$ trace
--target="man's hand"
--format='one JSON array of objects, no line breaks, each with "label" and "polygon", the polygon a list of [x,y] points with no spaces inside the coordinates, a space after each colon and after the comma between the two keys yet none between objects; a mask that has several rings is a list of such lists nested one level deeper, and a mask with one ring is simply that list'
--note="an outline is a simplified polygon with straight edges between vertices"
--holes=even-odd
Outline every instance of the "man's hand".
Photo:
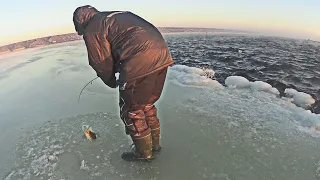
[{"label": "man's hand", "polygon": [[111,77],[107,80],[101,77],[102,81],[108,86],[111,88],[117,88],[118,84],[117,83],[116,78],[117,77],[113,76]]}]

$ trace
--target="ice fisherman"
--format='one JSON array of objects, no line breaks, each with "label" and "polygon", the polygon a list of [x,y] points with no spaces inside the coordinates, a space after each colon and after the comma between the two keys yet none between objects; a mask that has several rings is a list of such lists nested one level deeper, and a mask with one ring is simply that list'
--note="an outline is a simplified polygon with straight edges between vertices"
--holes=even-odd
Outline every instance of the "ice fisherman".
[{"label": "ice fisherman", "polygon": [[[89,64],[105,84],[111,88],[115,88],[119,87],[119,96],[120,116],[125,126],[125,133],[130,136],[134,145],[132,152],[125,152],[121,155],[122,159],[129,161],[136,160],[152,160],[154,157],[153,153],[160,151],[161,147],[159,143],[160,139],[160,123],[157,114],[157,109],[154,104],[159,99],[162,92],[166,77],[168,67],[174,64],[173,60],[163,37],[156,27],[134,13],[125,11],[118,11],[100,12],[96,8],[89,5],[77,7],[73,14],[73,23],[78,34],[82,35],[87,49]],[[115,73],[119,72],[119,79],[116,80]]]}]

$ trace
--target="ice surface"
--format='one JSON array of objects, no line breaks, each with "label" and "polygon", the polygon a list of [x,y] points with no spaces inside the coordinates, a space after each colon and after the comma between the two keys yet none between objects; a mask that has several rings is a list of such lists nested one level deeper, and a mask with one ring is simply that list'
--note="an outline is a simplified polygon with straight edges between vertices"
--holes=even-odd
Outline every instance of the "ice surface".
[{"label": "ice surface", "polygon": [[[0,167],[11,167],[1,171],[1,178],[8,180],[24,179],[28,180],[49,179],[53,180],[68,179],[72,180],[109,179],[235,179],[243,180],[252,179],[268,180],[273,179],[300,179],[311,180],[320,178],[319,130],[320,117],[292,104],[290,98],[278,98],[278,90],[263,82],[250,82],[242,77],[229,77],[226,82],[234,88],[226,88],[213,79],[214,70],[183,66],[170,67],[163,95],[157,104],[161,125],[161,141],[163,149],[153,163],[127,163],[120,159],[121,153],[130,148],[131,141],[124,131],[124,126],[118,116],[118,91],[107,88],[100,81],[96,81],[85,89],[80,104],[77,104],[78,94],[83,86],[96,76],[88,66],[83,46],[76,45],[76,47],[62,47],[51,50],[44,48],[42,53],[43,59],[26,65],[11,72],[10,76],[0,81],[0,87],[6,87],[0,97],[5,106],[0,109],[2,134],[0,138],[3,145],[0,150],[9,146],[13,135],[18,135],[18,140],[14,141],[14,161],[2,161],[9,154],[1,153]],[[100,134],[96,141],[91,142],[83,138],[82,125],[89,125]],[[306,104],[313,102],[308,95],[288,90],[286,92],[292,92],[292,102]],[[30,76],[21,76],[26,73]]]}]

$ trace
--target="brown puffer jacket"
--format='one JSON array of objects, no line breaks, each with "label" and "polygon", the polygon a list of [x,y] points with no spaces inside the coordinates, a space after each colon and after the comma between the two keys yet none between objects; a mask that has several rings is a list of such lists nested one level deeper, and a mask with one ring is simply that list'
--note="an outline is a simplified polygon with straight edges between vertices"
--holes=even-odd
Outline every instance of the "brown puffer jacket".
[{"label": "brown puffer jacket", "polygon": [[145,76],[163,68],[171,65],[174,63],[171,56],[164,39],[158,29],[148,22],[140,17],[130,12],[121,12],[117,11],[109,12],[100,12],[90,5],[77,8],[74,13],[73,20],[75,28],[79,35],[83,35],[84,40],[87,47],[89,63],[101,78],[106,82],[115,78],[115,73],[120,72],[119,80],[123,83],[125,82],[132,81],[137,78]]}]

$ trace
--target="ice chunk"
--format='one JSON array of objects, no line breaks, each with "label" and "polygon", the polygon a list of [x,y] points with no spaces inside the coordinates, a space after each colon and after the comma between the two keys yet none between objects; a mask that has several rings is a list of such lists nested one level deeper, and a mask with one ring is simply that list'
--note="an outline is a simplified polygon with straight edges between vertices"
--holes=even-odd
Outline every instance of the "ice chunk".
[{"label": "ice chunk", "polygon": [[284,90],[287,97],[293,98],[293,103],[300,107],[307,108],[309,107],[316,102],[311,95],[308,94],[303,92],[298,92],[297,90],[289,88],[288,88]]},{"label": "ice chunk", "polygon": [[250,84],[249,80],[248,80],[245,78],[241,76],[230,76],[226,78],[225,83],[228,87],[233,87],[244,88],[250,86]]},{"label": "ice chunk", "polygon": [[273,87],[269,84],[265,82],[261,81],[257,81],[249,83],[251,84],[251,88],[255,90],[262,91],[266,91],[272,88]]},{"label": "ice chunk", "polygon": [[191,75],[182,77],[181,78],[180,82],[187,85],[192,85],[203,86],[207,86],[222,87],[222,85],[218,82],[214,80],[208,78],[204,76],[196,75]]},{"label": "ice chunk", "polygon": [[86,161],[84,160],[82,160],[80,168],[82,170],[89,170],[89,168]]},{"label": "ice chunk", "polygon": [[290,88],[286,88],[288,89],[285,89],[285,92],[284,90],[286,97],[292,98],[298,91],[294,89]]},{"label": "ice chunk", "polygon": [[53,155],[49,155],[48,158],[49,161],[54,161],[58,160],[57,156]]},{"label": "ice chunk", "polygon": [[193,67],[189,67],[182,65],[176,65],[172,67],[170,73],[173,73],[174,79],[176,80],[180,83],[185,85],[202,86],[218,87],[220,88],[224,87],[217,81],[212,79],[210,79],[214,77],[214,71],[210,69],[202,69]]},{"label": "ice chunk", "polygon": [[306,108],[310,106],[315,103],[315,101],[312,97],[311,95],[301,92],[296,92],[298,93],[295,93],[293,97],[294,99],[293,98],[293,103],[294,103],[299,106],[302,107]]},{"label": "ice chunk", "polygon": [[193,67],[189,67],[185,65],[176,65],[171,68],[173,70],[182,72],[190,74],[198,74],[202,73],[202,70],[198,68]]},{"label": "ice chunk", "polygon": [[275,95],[279,95],[281,93],[278,91],[279,90],[273,87],[269,84],[265,82],[261,81],[256,81],[254,82],[250,82],[251,88],[258,91],[263,91],[268,92]]},{"label": "ice chunk", "polygon": [[213,78],[215,74],[215,72],[211,69],[203,69],[194,67],[190,67],[183,65],[176,65],[174,66],[169,69],[176,71],[185,73],[190,74],[197,74],[203,76],[205,76],[209,78]]},{"label": "ice chunk", "polygon": [[273,87],[270,89],[268,89],[269,92],[276,95],[280,95],[280,92],[278,91],[279,90]]}]

